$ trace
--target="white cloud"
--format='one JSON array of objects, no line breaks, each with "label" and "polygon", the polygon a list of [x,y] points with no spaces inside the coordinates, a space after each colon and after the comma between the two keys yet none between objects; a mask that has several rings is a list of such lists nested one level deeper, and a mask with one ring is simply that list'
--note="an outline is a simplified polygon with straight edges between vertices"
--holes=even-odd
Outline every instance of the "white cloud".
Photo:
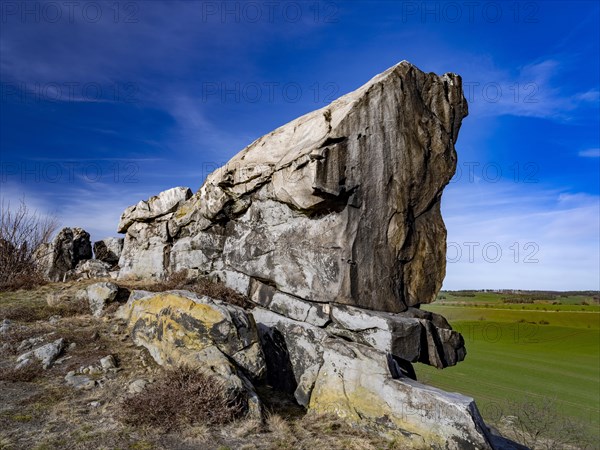
[{"label": "white cloud", "polygon": [[447,272],[444,289],[514,288],[521,289],[573,290],[580,289],[600,289],[600,257],[600,196],[579,193],[563,193],[547,189],[540,185],[499,183],[464,183],[460,185],[451,185],[444,194],[443,212],[448,231],[448,257]]},{"label": "white cloud", "polygon": [[582,150],[577,154],[581,157],[592,158],[596,158],[600,157],[600,148],[590,148],[592,149]]}]

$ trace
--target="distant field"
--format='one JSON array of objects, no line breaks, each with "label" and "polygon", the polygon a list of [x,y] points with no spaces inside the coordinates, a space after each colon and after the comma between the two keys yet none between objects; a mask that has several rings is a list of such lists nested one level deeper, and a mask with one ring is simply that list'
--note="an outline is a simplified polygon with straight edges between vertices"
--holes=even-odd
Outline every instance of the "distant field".
[{"label": "distant field", "polygon": [[446,390],[464,393],[475,398],[484,417],[491,423],[497,422],[501,415],[518,415],[520,407],[528,402],[549,400],[566,423],[570,420],[585,425],[593,449],[599,441],[600,417],[600,312],[593,296],[575,295],[553,299],[556,305],[503,303],[502,298],[512,299],[505,294],[489,293],[478,293],[474,296],[453,295],[442,291],[440,297],[446,297],[423,308],[444,315],[456,330],[463,334],[467,348],[467,359],[456,366],[441,371],[419,364],[415,369],[420,380]]}]

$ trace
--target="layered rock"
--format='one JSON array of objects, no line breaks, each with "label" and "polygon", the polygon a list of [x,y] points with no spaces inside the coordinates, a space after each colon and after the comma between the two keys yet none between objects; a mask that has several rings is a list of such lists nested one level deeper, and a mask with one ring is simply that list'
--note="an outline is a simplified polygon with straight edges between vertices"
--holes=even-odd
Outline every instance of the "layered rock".
[{"label": "layered rock", "polygon": [[168,264],[171,250],[173,237],[168,231],[168,222],[173,216],[174,211],[186,200],[190,198],[192,194],[188,188],[176,187],[163,192],[145,201],[141,201],[136,205],[130,207],[123,213],[118,228],[119,233],[127,231],[119,261],[120,277],[132,276],[148,278],[153,277],[161,277],[165,275],[165,268]]},{"label": "layered rock", "polygon": [[51,281],[62,281],[67,273],[76,268],[77,264],[81,261],[87,260],[92,258],[92,251],[89,233],[80,228],[63,228],[55,237],[51,243],[43,244],[37,248],[35,253],[36,263],[44,277]]},{"label": "layered rock", "polygon": [[468,113],[459,76],[427,74],[406,62],[402,62],[324,108],[301,117],[257,140],[208,177],[198,192],[189,198],[186,189],[171,190],[125,210],[118,229],[126,234],[120,276],[164,276],[168,273],[186,269],[219,277],[247,295],[253,281],[259,281],[284,294],[319,303],[338,303],[391,312],[401,312],[412,306],[432,301],[440,288],[445,270],[445,229],[440,213],[440,200],[443,189],[454,173],[456,164],[455,144],[462,119]]},{"label": "layered rock", "polygon": [[[296,119],[250,144],[221,168],[209,175],[199,191],[192,195],[188,188],[174,188],[124,211],[117,231],[127,234],[119,262],[119,277],[162,278],[176,272],[214,277],[247,296],[256,306],[249,315],[224,313],[220,303],[188,293],[174,292],[159,295],[134,291],[126,309],[134,340],[148,348],[160,364],[200,363],[201,367],[221,367],[227,378],[237,376],[241,380],[265,378],[271,386],[293,394],[299,404],[320,412],[333,412],[355,422],[398,433],[407,445],[440,448],[490,448],[488,433],[471,398],[450,394],[418,384],[411,363],[420,362],[443,368],[463,360],[466,354],[462,337],[442,317],[419,309],[419,304],[434,301],[445,274],[446,231],[440,213],[441,192],[454,173],[456,162],[454,145],[467,108],[459,76],[426,74],[404,61],[326,107]],[[231,321],[239,334],[229,334],[218,328]],[[259,372],[248,362],[264,356]],[[222,343],[236,340],[244,345],[224,348]],[[238,323],[253,335],[247,343]]]}]

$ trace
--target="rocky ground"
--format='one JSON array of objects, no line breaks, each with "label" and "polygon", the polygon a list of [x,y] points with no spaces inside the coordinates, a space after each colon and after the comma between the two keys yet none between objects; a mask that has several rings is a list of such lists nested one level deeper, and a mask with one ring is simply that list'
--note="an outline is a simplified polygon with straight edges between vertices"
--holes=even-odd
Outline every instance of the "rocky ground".
[{"label": "rocky ground", "polygon": [[[153,448],[260,449],[296,448],[359,449],[400,448],[395,442],[377,434],[350,427],[337,418],[308,414],[288,399],[270,392],[260,397],[268,398],[265,422],[241,419],[225,425],[209,426],[199,424],[186,426],[175,432],[167,432],[159,427],[136,426],[124,423],[123,405],[133,396],[150,388],[163,371],[143,348],[137,348],[130,339],[125,324],[114,317],[118,301],[108,306],[102,318],[94,317],[85,302],[67,302],[68,307],[53,300],[58,296],[64,299],[77,299],[77,293],[95,281],[85,281],[49,284],[35,290],[0,293],[0,379],[0,449],[100,448],[149,449]],[[29,351],[54,343],[43,356],[49,367],[44,369],[37,357],[29,355],[33,361],[21,369],[14,369]],[[144,286],[120,285],[119,301],[130,289]]]}]

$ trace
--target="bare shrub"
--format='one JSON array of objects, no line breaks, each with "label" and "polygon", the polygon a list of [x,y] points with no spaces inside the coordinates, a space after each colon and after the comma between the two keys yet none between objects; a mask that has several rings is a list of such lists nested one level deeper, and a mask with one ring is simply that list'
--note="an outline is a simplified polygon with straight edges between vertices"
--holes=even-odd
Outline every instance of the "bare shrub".
[{"label": "bare shrub", "polygon": [[17,208],[11,208],[10,202],[1,199],[0,204],[0,290],[30,289],[44,283],[43,279],[35,263],[35,251],[42,244],[49,242],[58,225],[56,218],[39,215],[36,211],[30,211],[23,199]]},{"label": "bare shrub", "polygon": [[226,286],[222,282],[213,281],[205,277],[189,278],[184,270],[172,274],[164,281],[155,283],[146,287],[147,290],[157,292],[171,290],[188,290],[201,295],[205,295],[212,298],[224,301],[231,304],[245,308],[250,308],[253,306],[247,297]]},{"label": "bare shrub", "polygon": [[199,424],[214,425],[228,423],[240,416],[243,410],[241,399],[235,394],[229,392],[222,382],[216,378],[186,367],[164,371],[162,377],[143,391],[126,400],[123,405],[122,416],[124,422],[133,425],[147,425],[160,428],[166,431],[179,429],[184,424]]},{"label": "bare shrub", "polygon": [[502,417],[500,423],[503,433],[509,437],[533,450],[549,450],[569,448],[590,448],[590,443],[583,423],[574,422],[561,414],[561,407],[555,398],[532,398],[519,402],[510,402],[509,409],[513,415]]}]

